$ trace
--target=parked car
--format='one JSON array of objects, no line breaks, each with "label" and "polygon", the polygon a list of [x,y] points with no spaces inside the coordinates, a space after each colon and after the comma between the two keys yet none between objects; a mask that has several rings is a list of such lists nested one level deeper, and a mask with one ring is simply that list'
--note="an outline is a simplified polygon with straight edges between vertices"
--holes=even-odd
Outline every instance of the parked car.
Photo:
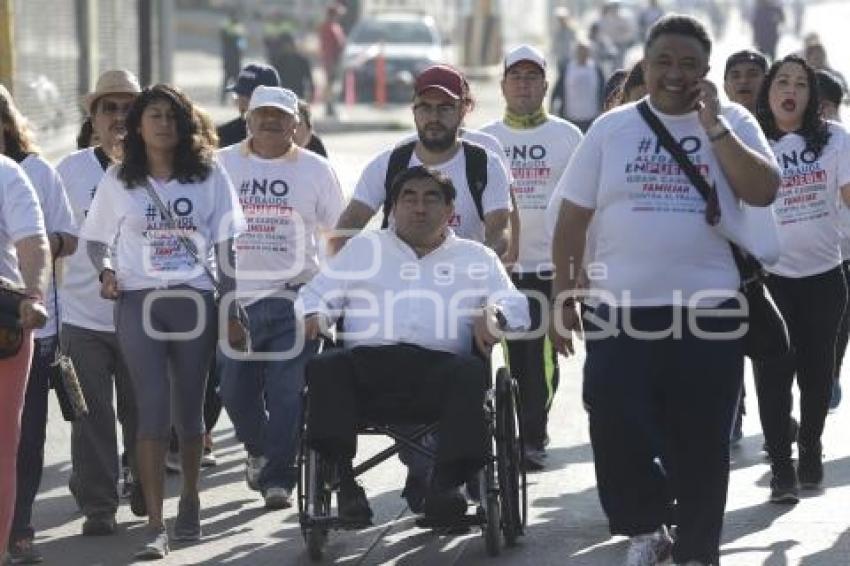
[{"label": "parked car", "polygon": [[351,29],[342,58],[343,80],[343,98],[345,98],[345,82],[349,72],[353,73],[357,103],[375,101],[376,61],[380,53],[383,57],[385,70],[386,102],[405,103],[412,99],[414,78],[422,70],[435,62],[445,62],[443,44],[440,34],[432,17],[409,13],[384,13],[365,17]]}]

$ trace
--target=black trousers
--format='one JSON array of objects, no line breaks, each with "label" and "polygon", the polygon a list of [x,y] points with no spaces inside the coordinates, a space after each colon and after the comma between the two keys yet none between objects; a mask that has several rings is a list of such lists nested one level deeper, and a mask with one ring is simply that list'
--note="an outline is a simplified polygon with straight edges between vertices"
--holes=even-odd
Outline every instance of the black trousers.
[{"label": "black trousers", "polygon": [[489,381],[487,366],[480,358],[430,350],[411,345],[394,345],[331,350],[324,352],[309,362],[306,369],[308,388],[308,440],[311,446],[327,458],[340,462],[352,460],[356,452],[356,432],[364,420],[384,424],[418,424],[439,421],[439,438],[435,468],[435,480],[442,488],[461,485],[469,475],[483,466],[488,455],[488,448],[484,409],[484,397]]},{"label": "black trousers", "polygon": [[766,279],[766,284],[788,327],[791,349],[789,354],[778,359],[762,360],[753,364],[761,420],[767,446],[774,465],[790,464],[791,459],[790,423],[792,400],[792,390],[795,374],[800,392],[800,411],[801,415],[798,444],[801,449],[820,451],[820,443],[830,400],[835,367],[837,333],[847,301],[847,288],[842,268],[838,267],[821,274],[800,278],[790,278],[772,275]]},{"label": "black trousers", "polygon": [[[527,446],[537,449],[543,448],[546,435],[549,408],[558,384],[558,367],[556,351],[547,343],[545,329],[539,337],[530,337],[507,341],[510,368],[512,376],[517,380],[523,409],[524,440]],[[545,298],[542,304],[539,298],[530,295],[528,300],[532,332],[538,331],[541,326],[543,309],[548,311],[551,291],[551,277],[541,276],[535,273],[512,274],[512,281],[520,291],[542,294]]]},{"label": "black trousers", "polygon": [[[848,338],[850,338],[850,308],[845,308],[841,321],[837,338],[836,351],[836,357],[835,378],[839,380],[843,361],[847,348],[848,344]],[[850,261],[844,261],[842,265],[842,271],[848,288],[850,288]]]},{"label": "black trousers", "polygon": [[[614,309],[602,304],[585,316],[587,356],[584,371],[584,400],[588,413],[600,502],[608,518],[612,534],[631,536],[650,533],[672,519],[679,527],[673,554],[677,563],[695,560],[717,565],[729,474],[729,436],[740,387],[743,363],[741,339],[707,339],[692,331],[686,310],[681,336],[642,337],[628,327],[647,332],[672,328],[673,307]],[[699,318],[701,332],[728,333],[741,325],[739,318]],[[591,333],[599,329],[594,320],[610,321],[618,331],[601,336]],[[677,501],[675,518],[672,504]],[[624,317],[631,317],[627,328]]]}]

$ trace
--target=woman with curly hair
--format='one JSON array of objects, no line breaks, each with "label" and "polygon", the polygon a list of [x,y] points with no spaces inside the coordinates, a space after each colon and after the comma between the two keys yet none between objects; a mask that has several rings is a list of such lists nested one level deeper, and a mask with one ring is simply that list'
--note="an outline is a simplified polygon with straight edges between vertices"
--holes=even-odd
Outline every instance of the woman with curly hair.
[{"label": "woman with curly hair", "polygon": [[[45,438],[48,413],[48,395],[51,385],[60,383],[58,368],[55,364],[58,342],[58,315],[56,311],[55,289],[51,283],[45,298],[49,316],[46,326],[33,332],[35,339],[21,422],[21,432],[17,458],[16,505],[8,543],[10,559],[13,563],[32,563],[40,560],[41,556],[33,545],[34,533],[32,522],[32,511],[43,471]],[[18,163],[35,189],[44,219],[52,260],[74,253],[77,245],[76,226],[62,182],[56,170],[39,155],[26,119],[18,110],[8,90],[0,84],[0,152]]]},{"label": "woman with curly hair", "polygon": [[[766,284],[787,325],[792,348],[786,357],[754,363],[761,419],[772,468],[770,501],[778,503],[797,503],[799,489],[819,489],[823,479],[821,438],[828,409],[834,373],[836,338],[840,321],[847,299],[847,289],[841,269],[840,233],[837,228],[837,218],[850,201],[850,162],[847,158],[850,136],[840,125],[823,120],[819,113],[819,96],[815,72],[801,57],[790,55],[772,64],[757,99],[756,114],[783,172],[783,181],[773,205],[779,230],[781,255],[778,263],[768,266]],[[790,425],[793,383],[795,375],[800,392],[799,462],[796,471],[792,464]]]},{"label": "woman with curly hair", "polygon": [[[148,514],[148,530],[136,558],[162,558],[170,549],[162,515],[165,454],[168,448],[171,414],[180,440],[183,487],[172,535],[173,540],[198,540],[201,535],[198,481],[204,430],[202,411],[208,367],[216,345],[216,320],[213,283],[204,268],[215,247],[220,292],[227,293],[234,289],[233,240],[245,222],[230,180],[213,158],[213,148],[193,103],[177,88],[161,84],[144,89],[127,112],[123,162],[109,168],[99,185],[81,234],[88,242],[88,252],[100,275],[102,296],[115,300],[115,323],[118,340],[130,370],[138,407],[137,461]],[[234,315],[228,325],[228,338],[233,346],[244,337]]]}]

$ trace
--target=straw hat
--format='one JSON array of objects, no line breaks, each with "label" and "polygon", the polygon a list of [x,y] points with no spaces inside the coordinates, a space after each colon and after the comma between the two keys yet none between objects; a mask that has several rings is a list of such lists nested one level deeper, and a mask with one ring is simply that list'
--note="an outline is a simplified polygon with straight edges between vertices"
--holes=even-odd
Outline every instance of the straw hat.
[{"label": "straw hat", "polygon": [[85,95],[82,99],[82,104],[85,110],[90,114],[92,113],[92,107],[99,97],[111,94],[125,94],[138,95],[141,91],[140,85],[138,79],[129,71],[123,69],[106,71],[98,78],[94,92]]}]

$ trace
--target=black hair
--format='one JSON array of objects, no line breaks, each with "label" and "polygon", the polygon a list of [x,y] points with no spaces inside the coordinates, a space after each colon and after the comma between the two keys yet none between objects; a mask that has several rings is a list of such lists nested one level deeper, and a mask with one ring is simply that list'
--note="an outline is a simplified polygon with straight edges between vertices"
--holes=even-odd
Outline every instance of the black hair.
[{"label": "black hair", "polygon": [[312,129],[312,115],[311,110],[309,105],[306,101],[299,99],[298,102],[298,111],[300,118],[308,129]]},{"label": "black hair", "polygon": [[821,99],[840,105],[844,96],[844,91],[842,85],[833,73],[824,69],[817,69],[815,72],[817,79],[818,88]]},{"label": "black hair", "polygon": [[140,133],[141,119],[145,108],[155,101],[164,100],[170,103],[174,112],[178,142],[174,149],[173,166],[173,177],[182,183],[204,182],[210,173],[213,160],[213,146],[208,136],[204,135],[204,129],[199,113],[189,98],[179,88],[166,84],[158,84],[150,87],[146,87],[134,101],[126,117],[126,135],[123,143],[125,155],[118,171],[118,177],[130,188],[143,183],[149,172],[145,143]]},{"label": "black hair", "polygon": [[629,92],[634,89],[645,85],[645,81],[642,61],[637,61],[629,72],[624,81],[621,89],[623,97],[625,98]]},{"label": "black hair", "polygon": [[390,188],[390,198],[392,205],[396,204],[404,187],[409,181],[421,179],[428,179],[434,181],[442,191],[445,203],[448,204],[452,203],[456,197],[456,190],[450,178],[438,170],[427,167],[421,165],[417,165],[401,171],[393,179]]},{"label": "black hair", "polygon": [[81,124],[80,129],[76,138],[76,143],[77,149],[84,149],[90,147],[92,139],[94,135],[92,120],[90,116],[87,116]]},{"label": "black hair", "polygon": [[662,35],[679,35],[691,37],[697,40],[702,46],[706,52],[707,57],[711,54],[712,44],[711,38],[707,30],[697,19],[690,16],[678,14],[671,14],[662,17],[649,29],[645,44],[645,51],[649,49],[654,42]]},{"label": "black hair", "polygon": [[756,116],[767,138],[773,140],[779,139],[785,134],[776,124],[774,116],[769,103],[769,92],[779,70],[784,64],[798,64],[805,70],[809,87],[809,99],[803,114],[801,127],[796,133],[804,138],[807,150],[813,151],[817,156],[821,155],[823,149],[827,144],[831,135],[827,123],[820,115],[820,98],[818,84],[814,69],[800,56],[792,54],[773,62],[764,80],[757,98],[756,107]]},{"label": "black hair", "polygon": [[609,105],[609,101],[613,101],[614,97],[619,97],[621,91],[624,83],[628,75],[628,70],[620,68],[614,71],[607,80],[604,87],[604,97],[607,108]]},{"label": "black hair", "polygon": [[762,73],[766,73],[768,68],[768,62],[765,55],[757,51],[749,49],[745,49],[734,53],[727,58],[724,70],[724,79],[726,78],[733,67],[739,64],[748,63],[754,64],[759,67]]}]

